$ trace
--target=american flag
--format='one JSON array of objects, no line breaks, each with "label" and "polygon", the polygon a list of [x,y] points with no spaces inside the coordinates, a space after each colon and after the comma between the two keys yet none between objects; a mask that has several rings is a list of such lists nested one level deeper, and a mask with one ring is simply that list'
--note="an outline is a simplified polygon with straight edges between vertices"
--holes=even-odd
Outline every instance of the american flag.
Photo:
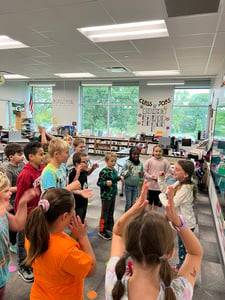
[{"label": "american flag", "polygon": [[29,108],[31,114],[32,116],[34,111],[33,110],[33,98],[32,100],[33,96],[32,98],[32,92],[30,95]]}]

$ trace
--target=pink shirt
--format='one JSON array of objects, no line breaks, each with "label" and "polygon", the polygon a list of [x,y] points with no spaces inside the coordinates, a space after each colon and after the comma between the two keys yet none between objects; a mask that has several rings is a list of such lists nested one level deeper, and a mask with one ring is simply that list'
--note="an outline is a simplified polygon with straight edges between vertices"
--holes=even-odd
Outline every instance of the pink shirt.
[{"label": "pink shirt", "polygon": [[144,165],[144,175],[148,182],[149,188],[151,190],[160,191],[160,189],[157,180],[152,179],[152,175],[156,176],[158,179],[159,173],[160,172],[164,172],[165,176],[166,180],[167,179],[171,176],[172,172],[171,171],[169,162],[164,158],[162,157],[159,159],[154,158],[156,157],[152,157],[146,161]]}]

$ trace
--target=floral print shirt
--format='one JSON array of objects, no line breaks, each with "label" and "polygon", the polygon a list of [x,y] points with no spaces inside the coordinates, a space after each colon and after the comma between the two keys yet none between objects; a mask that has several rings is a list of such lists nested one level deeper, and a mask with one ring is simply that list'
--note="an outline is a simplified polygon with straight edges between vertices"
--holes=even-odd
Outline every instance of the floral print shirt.
[{"label": "floral print shirt", "polygon": [[[186,278],[182,277],[177,277],[171,282],[171,286],[174,291],[177,298],[177,300],[191,300],[193,295],[193,289],[190,283]],[[112,300],[112,290],[117,280],[117,278],[115,272],[115,267],[117,263],[120,258],[118,257],[112,257],[109,261],[107,266],[105,280],[105,299],[108,300]],[[122,283],[124,284],[125,288],[125,292],[121,300],[128,300],[127,288],[127,284],[130,277],[130,275],[126,272],[122,279]],[[164,300],[164,293],[165,287],[162,281],[160,284],[160,291],[157,300]]]}]

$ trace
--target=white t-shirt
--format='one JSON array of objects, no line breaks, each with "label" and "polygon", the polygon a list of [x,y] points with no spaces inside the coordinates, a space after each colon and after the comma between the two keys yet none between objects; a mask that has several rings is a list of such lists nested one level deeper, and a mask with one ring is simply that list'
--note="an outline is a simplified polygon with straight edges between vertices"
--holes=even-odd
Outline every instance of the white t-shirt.
[{"label": "white t-shirt", "polygon": [[[172,288],[175,293],[177,300],[191,300],[193,295],[193,290],[192,286],[188,280],[186,278],[182,277],[178,277],[174,279],[173,279],[171,283]],[[115,267],[117,263],[120,258],[118,257],[112,257],[109,261],[107,266],[105,280],[105,299],[108,300],[112,300],[112,290],[114,286],[117,281],[117,277],[115,273]],[[121,300],[128,300],[127,288],[127,284],[130,277],[130,275],[125,274],[122,279],[122,283],[124,284],[125,288],[125,292]],[[160,291],[157,300],[164,300],[164,285],[162,281],[160,284]]]}]

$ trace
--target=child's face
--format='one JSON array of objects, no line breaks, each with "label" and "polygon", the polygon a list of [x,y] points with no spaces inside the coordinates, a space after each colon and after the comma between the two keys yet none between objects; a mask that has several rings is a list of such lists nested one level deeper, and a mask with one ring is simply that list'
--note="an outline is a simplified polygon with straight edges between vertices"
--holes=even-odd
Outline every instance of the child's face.
[{"label": "child's face", "polygon": [[89,162],[88,157],[89,156],[85,156],[81,157],[81,162],[80,163],[82,172],[83,171],[87,171]]},{"label": "child's face", "polygon": [[84,152],[85,150],[85,144],[83,143],[79,143],[75,148],[74,146],[75,152]]},{"label": "child's face", "polygon": [[15,153],[16,154],[12,155],[9,156],[10,162],[16,165],[18,165],[24,161],[24,153],[22,152],[17,153],[19,152]]},{"label": "child's face", "polygon": [[138,161],[139,157],[139,152],[140,151],[136,150],[134,151],[133,151],[131,155],[133,160],[136,161]]},{"label": "child's face", "polygon": [[0,192],[0,200],[3,204],[3,202],[5,203],[7,202],[8,204],[12,193],[10,192],[9,188],[10,186],[9,185],[7,186],[2,190]]},{"label": "child's face", "polygon": [[61,165],[61,163],[66,163],[69,157],[69,148],[68,150],[64,150],[60,152],[55,152],[57,153],[57,157],[56,155],[58,161]]},{"label": "child's face", "polygon": [[156,147],[153,152],[153,154],[156,159],[160,159],[162,156],[163,152],[161,148],[160,147]]},{"label": "child's face", "polygon": [[43,162],[44,157],[44,153],[43,148],[38,148],[36,154],[30,154],[29,157],[29,162],[33,163],[35,166],[39,167]]},{"label": "child's face", "polygon": [[181,182],[185,180],[188,176],[188,175],[177,162],[175,165],[173,175],[174,173],[173,177],[177,180]]},{"label": "child's face", "polygon": [[107,160],[106,161],[107,166],[108,168],[112,168],[115,166],[117,159],[115,157],[111,157]]}]

